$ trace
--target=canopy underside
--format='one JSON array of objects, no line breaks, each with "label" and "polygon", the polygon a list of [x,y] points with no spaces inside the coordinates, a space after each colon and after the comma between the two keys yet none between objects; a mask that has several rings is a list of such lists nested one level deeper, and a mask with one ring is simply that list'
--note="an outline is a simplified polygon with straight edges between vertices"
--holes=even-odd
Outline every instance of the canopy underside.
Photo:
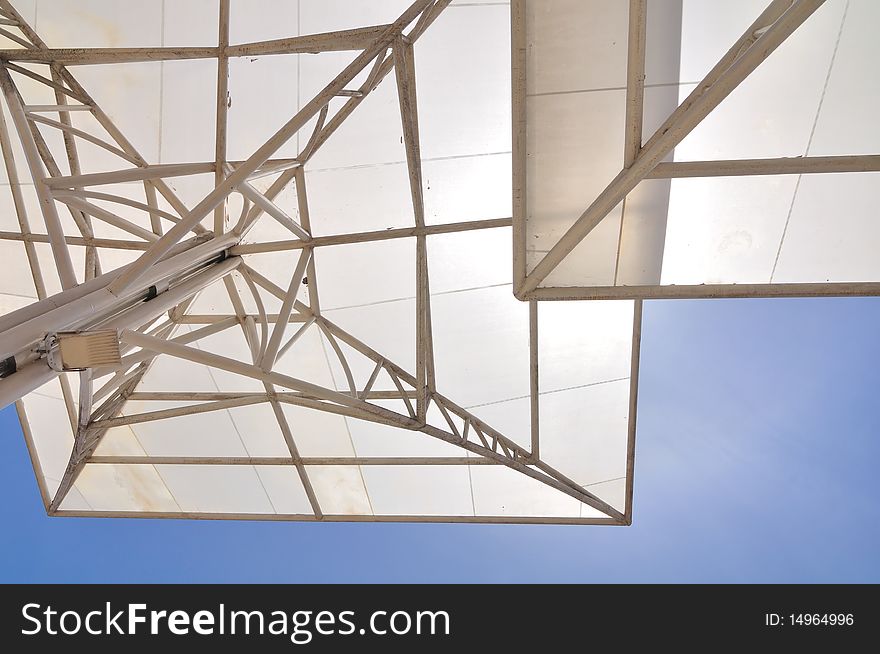
[{"label": "canopy underside", "polygon": [[[511,207],[510,7],[496,2],[425,2],[395,37],[392,24],[411,7],[410,0],[265,2],[258,13],[242,0],[216,2],[73,3],[41,0],[0,5],[13,39],[4,60],[7,166],[0,187],[0,254],[10,272],[0,283],[0,314],[8,324],[32,304],[68,288],[46,203],[58,218],[76,286],[128,274],[230,178],[236,187],[194,221],[179,247],[215,252],[184,273],[146,285],[122,307],[99,306],[75,320],[74,331],[113,327],[121,333],[122,365],[84,373],[64,372],[25,396],[17,406],[47,510],[55,515],[321,520],[370,520],[624,524],[631,518],[634,411],[641,305],[633,301],[540,305],[516,300],[510,280]],[[261,161],[260,148],[315,99],[324,98],[305,122]],[[388,43],[339,89],[322,97],[329,85],[388,34]],[[303,46],[303,35],[325,34]]]}]

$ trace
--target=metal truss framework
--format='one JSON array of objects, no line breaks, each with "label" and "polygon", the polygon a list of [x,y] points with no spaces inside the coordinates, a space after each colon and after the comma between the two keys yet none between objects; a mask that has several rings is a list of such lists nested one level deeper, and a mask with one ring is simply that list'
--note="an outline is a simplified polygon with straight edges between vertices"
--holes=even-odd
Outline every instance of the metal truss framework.
[{"label": "metal truss framework", "polygon": [[713,68],[646,142],[642,136],[645,69],[647,0],[630,0],[629,11],[624,159],[623,168],[532,270],[527,273],[526,252],[526,53],[525,0],[511,0],[513,28],[514,174],[514,287],[516,296],[522,300],[633,299],[665,299],[695,297],[800,297],[834,295],[880,295],[880,283],[705,284],[700,285],[648,286],[543,287],[542,283],[593,229],[643,180],[697,177],[807,174],[880,171],[880,155],[824,156],[713,161],[663,162],[664,158],[802,24],[823,4],[826,0],[773,0]]},{"label": "metal truss framework", "polygon": [[[170,514],[132,513],[131,517],[167,517],[324,520],[426,520],[540,522],[532,518],[324,516],[305,466],[336,465],[503,465],[567,494],[607,515],[591,521],[600,524],[630,524],[634,419],[630,430],[626,511],[620,512],[539,459],[536,417],[533,413],[532,448],[523,448],[442,394],[435,384],[427,242],[428,235],[510,226],[510,218],[433,226],[425,225],[413,45],[451,0],[417,0],[392,24],[229,46],[229,0],[220,0],[218,47],[205,48],[50,49],[6,0],[0,0],[3,23],[20,30],[23,49],[0,50],[0,85],[37,191],[47,234],[31,233],[7,126],[0,113],[0,138],[21,233],[0,233],[0,238],[23,241],[40,301],[0,318],[0,354],[15,371],[0,381],[0,404],[15,400],[59,374],[48,366],[39,338],[49,332],[112,329],[119,331],[123,357],[121,365],[81,371],[79,397],[75,399],[65,376],[59,376],[76,440],[58,491],[50,497],[44,483],[40,489],[49,515],[79,515],[59,508],[86,464],[290,465],[296,468],[315,515]],[[411,228],[312,237],[304,166],[391,70],[395,72],[415,223]],[[153,165],[142,157],[70,72],[66,66],[184,59],[218,59],[215,161]],[[411,237],[416,241],[416,369],[409,373],[322,315],[313,253],[317,247]],[[344,50],[359,52],[352,62],[245,161],[226,160],[228,58],[271,53],[315,53]],[[287,457],[204,457],[99,456],[94,453],[109,428],[259,403],[270,405],[289,450]],[[286,403],[419,432],[462,448],[467,456],[440,458],[302,458],[282,408]],[[254,393],[171,393],[138,391],[138,384],[158,356],[185,359],[261,382],[265,391]],[[275,364],[309,328],[321,330],[346,377],[346,390],[324,387],[275,371]],[[300,251],[287,288],[280,287],[243,262],[241,255],[282,250]],[[226,330],[241,330],[252,355],[247,362],[193,348],[198,339]],[[166,182],[170,177],[214,173],[216,186],[193,207],[186,206]],[[196,293],[220,280],[224,285],[235,314],[199,315],[188,312]],[[108,172],[81,171],[77,148],[84,140],[114,155],[127,166]],[[290,240],[243,245],[242,239],[259,219],[276,221],[290,231]],[[34,243],[49,243],[63,291],[48,297]],[[15,81],[22,76],[54,90],[56,105],[28,105]],[[293,159],[272,158],[279,148],[313,119],[317,121],[302,151]],[[136,250],[135,262],[107,273],[102,270],[101,249]],[[55,159],[40,129],[58,130],[63,135],[69,175]],[[149,231],[94,202],[117,203],[149,215]],[[102,191],[101,187],[122,182],[142,182],[144,202]],[[537,405],[537,305],[532,302],[532,404]],[[178,408],[130,413],[130,406],[153,399],[188,403]],[[291,184],[295,190],[299,218],[287,214],[274,200]],[[93,221],[105,222],[132,235],[130,239],[96,238]],[[84,282],[79,284],[68,246],[85,246]],[[71,112],[89,113],[103,135],[72,126]],[[56,203],[63,204],[81,235],[64,235]],[[373,372],[361,380],[352,371],[353,357],[368,359]],[[238,195],[243,208],[237,219],[227,215],[231,196]],[[256,189],[254,178],[278,175],[264,193]],[[273,296],[282,303],[276,314],[266,312],[264,299]],[[38,468],[22,405],[18,403],[32,458]],[[378,378],[390,379],[395,390],[373,391]],[[331,116],[330,100],[342,96],[345,103]],[[307,278],[308,302],[295,299]],[[251,297],[245,298],[233,278],[243,279]],[[428,411],[440,412],[442,425],[431,424]],[[364,71],[366,80],[355,89],[348,86]],[[635,389],[638,355],[634,354],[632,384]],[[127,515],[119,512],[90,512],[84,515]],[[636,305],[636,347],[641,312]],[[160,195],[173,210],[161,209]],[[198,327],[182,334],[179,325]],[[212,230],[202,223],[212,215]],[[258,308],[248,313],[246,302]]]}]

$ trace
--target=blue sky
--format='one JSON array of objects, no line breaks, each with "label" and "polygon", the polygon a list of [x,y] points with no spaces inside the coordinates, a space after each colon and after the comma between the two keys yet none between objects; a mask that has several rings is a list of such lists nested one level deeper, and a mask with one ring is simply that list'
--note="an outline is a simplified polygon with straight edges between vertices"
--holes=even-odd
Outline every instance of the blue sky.
[{"label": "blue sky", "polygon": [[880,298],[676,301],[645,303],[635,488],[635,524],[629,528],[545,526],[246,523],[46,518],[13,410],[0,411],[0,521],[0,582],[839,582],[880,582],[880,477],[875,473],[880,453]]}]

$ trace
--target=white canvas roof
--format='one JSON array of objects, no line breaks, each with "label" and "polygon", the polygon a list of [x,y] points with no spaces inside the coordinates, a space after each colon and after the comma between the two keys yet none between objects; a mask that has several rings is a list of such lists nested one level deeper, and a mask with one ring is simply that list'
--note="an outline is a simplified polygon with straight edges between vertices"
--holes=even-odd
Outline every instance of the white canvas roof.
[{"label": "white canvas roof", "polygon": [[[876,215],[880,134],[874,114],[880,92],[874,67],[879,55],[873,29],[880,19],[880,5],[872,0],[779,1],[636,0],[632,3],[583,0],[517,0],[513,3],[515,68],[514,105],[519,142],[514,151],[519,203],[514,206],[516,281],[521,296],[532,299],[874,294],[880,290],[880,264],[875,254],[880,237]],[[672,113],[680,103],[706,106],[711,97],[722,102],[689,132],[688,111]],[[614,179],[631,166],[633,191],[600,195]],[[655,149],[660,126],[677,139],[673,151]],[[794,29],[775,50],[765,43]],[[739,84],[728,82],[757,65]],[[728,55],[727,64],[709,74]]]},{"label": "white canvas roof", "polygon": [[[0,5],[6,33],[0,60],[8,74],[4,107],[9,156],[0,191],[0,249],[9,272],[0,283],[0,334],[21,336],[24,346],[1,353],[14,358],[16,371],[0,382],[0,393],[27,374],[39,381],[17,406],[47,509],[54,515],[84,515],[319,520],[483,521],[624,524],[630,522],[640,301],[526,304],[514,298],[510,275],[511,198],[510,6],[495,2],[424,2],[396,28],[412,0],[308,0],[259,2],[205,0],[184,3],[38,0]],[[122,365],[57,375],[34,353],[46,331],[120,329]],[[189,228],[182,243],[138,277],[131,270],[170,238],[179,224]],[[89,311],[48,324],[55,312],[73,310],[61,300],[80,288],[93,289]],[[47,202],[53,207],[73,266],[74,284],[65,281]],[[261,150],[296,114],[306,121],[259,161]],[[325,96],[323,91],[372,49],[361,70]],[[338,33],[305,42],[302,35]]]}]

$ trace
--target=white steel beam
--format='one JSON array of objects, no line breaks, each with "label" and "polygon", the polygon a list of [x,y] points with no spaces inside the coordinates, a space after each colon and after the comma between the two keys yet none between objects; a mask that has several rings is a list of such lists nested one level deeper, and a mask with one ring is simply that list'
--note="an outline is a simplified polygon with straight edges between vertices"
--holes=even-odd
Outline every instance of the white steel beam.
[{"label": "white steel beam", "polygon": [[[225,174],[225,170],[227,150],[228,97],[229,63],[228,55],[230,0],[220,0],[219,4],[216,107],[215,122],[215,186],[220,184]],[[225,228],[226,212],[226,201],[214,209],[214,225],[213,230],[216,235],[222,234]]]},{"label": "white steel beam", "polygon": [[512,226],[511,218],[492,219],[460,222],[420,227],[410,227],[313,237],[309,241],[301,240],[272,241],[260,243],[244,243],[230,247],[230,254],[240,255],[301,249],[308,246],[313,248],[358,243],[363,243],[404,238],[463,232]]},{"label": "white steel beam", "polygon": [[[58,64],[66,66],[81,65],[98,65],[220,58],[225,55],[223,45],[216,47],[115,47],[93,48],[32,48],[29,42],[25,49],[0,49],[0,61],[10,62]],[[224,49],[227,57],[241,57],[280,54],[314,54],[322,52],[362,50],[369,46],[387,30],[390,25],[378,25],[337,31],[231,45]],[[228,10],[226,21],[228,25]]]},{"label": "white steel beam", "polygon": [[625,131],[624,168],[628,168],[635,160],[642,146],[645,68],[646,44],[647,0],[629,0],[629,18]]},{"label": "white steel beam", "polygon": [[92,455],[87,464],[122,465],[218,465],[270,466],[293,465],[298,462],[306,466],[441,466],[502,465],[495,461],[479,457],[301,457],[297,459],[290,457],[214,457],[123,455]]},{"label": "white steel beam", "polygon": [[873,172],[880,171],[880,155],[846,155],[844,156],[825,156],[705,161],[681,161],[660,163],[648,174],[647,179],[731,176],[845,173],[850,172]]},{"label": "white steel beam", "polygon": [[429,397],[435,386],[434,379],[433,343],[430,304],[430,292],[426,237],[424,233],[425,219],[416,86],[416,78],[412,43],[401,37],[394,42],[393,57],[409,179],[415,225],[421,231],[416,236],[416,356],[417,415],[420,421],[425,422]]}]

